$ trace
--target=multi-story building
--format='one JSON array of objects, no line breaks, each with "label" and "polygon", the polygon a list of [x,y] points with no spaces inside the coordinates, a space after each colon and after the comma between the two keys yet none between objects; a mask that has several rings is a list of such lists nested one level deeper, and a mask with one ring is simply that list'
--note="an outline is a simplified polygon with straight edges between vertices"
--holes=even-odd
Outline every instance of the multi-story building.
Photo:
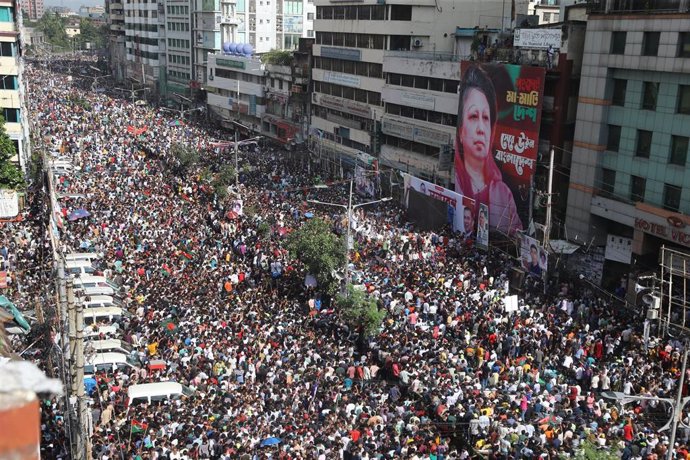
[{"label": "multi-story building", "polygon": [[[159,4],[155,2],[150,2],[143,0],[132,0],[124,2],[125,41],[126,61],[125,76],[147,87],[152,91],[155,91],[159,75],[160,58],[159,37]],[[190,6],[186,5],[187,11]],[[186,0],[181,3],[187,3]]]},{"label": "multi-story building", "polygon": [[298,50],[292,53],[291,59],[283,65],[273,64],[266,64],[265,90],[266,98],[266,110],[262,118],[261,133],[285,145],[295,145],[304,143],[308,136],[308,127],[309,83],[311,48],[313,44],[313,39],[301,38]]},{"label": "multi-story building", "polygon": [[[429,156],[438,155],[440,149],[452,142],[457,113],[457,97],[455,93],[459,79],[456,33],[466,34],[470,42],[479,30],[499,30],[510,23],[509,11],[504,11],[502,2],[491,1],[463,4],[461,16],[459,6],[451,2],[377,2],[358,3],[348,2],[334,4],[325,0],[316,0],[315,33],[311,130],[320,139],[320,150],[328,153],[343,154],[352,159],[364,154],[377,156],[380,150],[382,157],[392,165],[416,163],[422,169],[429,169]],[[397,141],[395,122],[418,126],[435,138],[413,143]],[[383,139],[377,143],[379,130],[383,132]],[[405,117],[410,110],[419,116]],[[462,23],[463,29],[457,27],[459,19]],[[411,79],[418,83],[406,84]]]},{"label": "multi-story building", "polygon": [[237,1],[235,11],[238,23],[237,36],[237,43],[249,43],[255,52],[259,54],[267,52],[273,49],[294,49],[298,47],[300,37],[314,37],[313,23],[315,12],[315,7],[313,2],[306,0],[247,0],[245,1]]},{"label": "multi-story building", "polygon": [[5,122],[5,130],[15,146],[17,154],[13,159],[26,172],[30,161],[29,127],[27,115],[25,108],[25,83],[23,79],[23,69],[22,54],[24,45],[21,33],[22,25],[22,12],[17,1],[5,0],[0,3],[0,109]]},{"label": "multi-story building", "polygon": [[45,11],[44,0],[28,0],[21,5],[22,9],[26,12],[28,20],[35,21],[42,17]]},{"label": "multi-story building", "polygon": [[122,81],[126,78],[127,50],[125,46],[125,18],[123,0],[105,0],[105,10],[106,20],[109,28],[108,45],[108,51],[113,77],[118,81]]},{"label": "multi-story building", "polygon": [[266,110],[265,87],[265,67],[259,58],[254,56],[227,55],[221,54],[209,54],[207,64],[207,81],[206,85],[208,110],[211,118],[220,121],[223,126],[230,129],[236,129],[238,123],[244,126],[247,133],[259,131],[262,117]]},{"label": "multi-story building", "polygon": [[189,95],[190,89],[190,82],[193,76],[193,49],[192,45],[193,27],[191,19],[193,15],[193,8],[191,0],[166,0],[163,4],[164,12],[159,15],[159,29],[158,33],[160,57],[159,64],[161,68],[159,76],[159,88],[162,96],[171,92]]},{"label": "multi-story building", "polygon": [[688,160],[690,115],[690,17],[685,0],[672,0],[662,3],[666,9],[656,9],[641,1],[606,0],[598,4],[591,4],[586,36],[569,187],[566,222],[568,237],[586,243],[603,244],[629,242],[627,265],[621,269],[629,270],[630,263],[650,267],[656,266],[660,246],[690,249],[690,169]]}]

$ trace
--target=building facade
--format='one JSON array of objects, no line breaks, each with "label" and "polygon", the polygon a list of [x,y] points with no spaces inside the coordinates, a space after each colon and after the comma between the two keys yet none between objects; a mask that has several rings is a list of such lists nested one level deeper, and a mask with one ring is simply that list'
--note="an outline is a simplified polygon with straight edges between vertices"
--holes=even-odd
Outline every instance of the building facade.
[{"label": "building facade", "polygon": [[[334,3],[327,0],[316,0],[315,41],[313,53],[311,127],[312,135],[318,139],[320,151],[353,159],[382,154],[382,162],[401,169],[433,171],[440,151],[453,141],[452,133],[457,111],[457,97],[454,93],[459,79],[456,33],[459,19],[464,27],[473,28],[479,23],[482,29],[500,29],[502,24],[510,24],[509,16],[502,17],[502,2],[492,1],[463,5],[461,16],[459,6],[451,2],[398,2]],[[401,123],[429,133],[428,143],[417,140],[412,145],[400,130]],[[419,75],[417,85],[403,89],[408,79],[415,79],[414,75]],[[401,111],[417,110],[419,117],[405,117]]]},{"label": "building facade", "polygon": [[25,99],[25,82],[23,78],[23,60],[22,56],[24,45],[21,33],[22,27],[22,12],[17,2],[9,0],[2,0],[0,4],[0,109],[5,122],[5,130],[15,146],[17,154],[13,159],[22,169],[26,174],[30,159],[29,127]]},{"label": "building facade", "polygon": [[126,77],[148,88],[152,91],[156,89],[160,68],[159,27],[159,4],[142,0],[125,1],[124,8],[126,65],[125,72]]},{"label": "building facade", "polygon": [[570,239],[609,245],[610,240],[629,241],[630,263],[656,267],[660,245],[688,249],[690,245],[690,171],[688,164],[690,113],[690,17],[683,2],[667,2],[668,10],[646,11],[641,4],[611,0],[591,7],[587,28],[568,196],[566,223]]},{"label": "building facade", "polygon": [[42,17],[45,11],[44,0],[28,0],[21,5],[22,9],[26,12],[28,20],[35,21]]}]

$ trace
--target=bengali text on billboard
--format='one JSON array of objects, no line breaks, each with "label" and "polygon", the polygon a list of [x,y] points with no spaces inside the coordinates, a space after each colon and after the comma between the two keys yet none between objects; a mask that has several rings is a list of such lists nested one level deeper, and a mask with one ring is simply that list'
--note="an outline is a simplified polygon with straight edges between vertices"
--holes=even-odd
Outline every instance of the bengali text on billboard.
[{"label": "bengali text on billboard", "polygon": [[530,203],[529,191],[536,165],[544,83],[545,69],[538,67],[498,64],[481,64],[469,61],[462,61],[457,133],[455,151],[455,188],[458,193],[488,206],[490,227],[506,234],[513,235],[518,231],[527,228]]}]

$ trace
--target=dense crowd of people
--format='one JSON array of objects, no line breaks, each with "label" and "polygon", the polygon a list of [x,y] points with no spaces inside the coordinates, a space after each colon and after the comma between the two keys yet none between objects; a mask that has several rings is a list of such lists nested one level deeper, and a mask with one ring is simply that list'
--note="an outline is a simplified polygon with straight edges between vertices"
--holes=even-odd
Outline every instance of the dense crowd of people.
[{"label": "dense crowd of people", "polygon": [[[671,398],[676,395],[683,344],[660,339],[645,347],[638,321],[574,280],[545,292],[539,281],[527,279],[516,311],[505,311],[513,258],[499,251],[485,253],[449,230],[419,231],[409,224],[396,203],[359,208],[350,261],[353,282],[387,312],[379,333],[356,340],[341,328],[337,303],[317,288],[304,286],[305,274],[297,256],[286,251],[285,238],[313,214],[342,234],[343,216],[330,207],[310,204],[306,198],[346,203],[348,186],[337,180],[329,188],[310,188],[316,181],[295,158],[268,145],[242,154],[240,183],[221,199],[205,179],[205,170],[215,174],[230,158],[212,143],[230,136],[203,123],[179,122],[160,109],[88,90],[92,81],[79,75],[73,79],[35,63],[27,68],[34,133],[53,156],[71,160],[75,171],[55,177],[62,208],[59,232],[63,252],[98,252],[103,273],[118,283],[121,300],[131,315],[122,320],[116,336],[132,345],[140,365],[136,370],[97,371],[91,396],[93,457],[99,459],[394,459],[537,458],[555,459],[590,445],[626,458],[664,458],[669,439],[657,430],[668,418],[667,407],[653,400],[621,405],[601,394],[608,391]],[[47,240],[27,221],[3,227],[3,264],[31,265],[37,251],[49,251]],[[127,388],[132,384],[173,380],[195,390],[191,397],[127,407]],[[44,455],[53,458],[68,458],[59,403],[47,401],[43,409]],[[24,309],[41,296],[42,282],[28,267],[12,278],[12,299]],[[183,166],[173,151],[188,147],[201,154],[197,164]],[[687,454],[688,430],[680,428],[675,448],[680,458]],[[72,220],[67,217],[80,208],[90,215]],[[164,360],[164,368],[150,368],[152,360]]]}]

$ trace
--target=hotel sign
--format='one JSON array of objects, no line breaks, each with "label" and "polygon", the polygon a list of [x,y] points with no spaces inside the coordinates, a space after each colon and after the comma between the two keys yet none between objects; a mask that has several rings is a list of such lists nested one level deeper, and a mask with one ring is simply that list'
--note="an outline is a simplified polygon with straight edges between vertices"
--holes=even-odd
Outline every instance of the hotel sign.
[{"label": "hotel sign", "polygon": [[635,218],[635,229],[640,230],[645,233],[653,235],[685,246],[690,247],[690,233],[677,226],[668,225],[668,223],[653,222],[643,218]]}]

